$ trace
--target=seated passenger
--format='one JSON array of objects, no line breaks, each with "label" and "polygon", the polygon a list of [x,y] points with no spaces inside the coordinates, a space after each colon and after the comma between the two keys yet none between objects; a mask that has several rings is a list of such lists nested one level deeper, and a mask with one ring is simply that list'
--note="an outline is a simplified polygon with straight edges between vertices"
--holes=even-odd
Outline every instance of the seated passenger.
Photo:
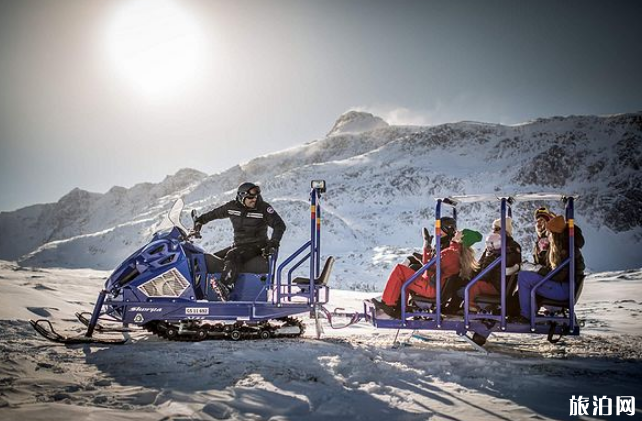
[{"label": "seated passenger", "polygon": [[[501,256],[501,220],[498,219],[493,222],[493,232],[488,235],[486,239],[486,248],[478,262],[478,269],[473,273],[473,277],[477,276],[481,272]],[[501,295],[501,264],[499,264],[492,269],[481,279],[472,286],[470,290],[470,303],[475,303],[476,296],[483,295]],[[507,242],[506,255],[506,268],[508,269],[521,263],[521,247],[512,237],[512,220],[506,217],[506,238]]]},{"label": "seated passenger", "polygon": [[547,222],[554,218],[556,214],[552,212],[545,207],[542,207],[537,209],[534,213],[537,238],[533,248],[533,261],[535,265],[546,265],[547,254],[549,247],[548,232],[546,229]]},{"label": "seated passenger", "polygon": [[[442,290],[448,278],[457,275],[464,279],[470,279],[473,271],[476,267],[474,252],[471,246],[483,238],[480,233],[472,230],[465,229],[455,233],[449,246],[441,250],[441,282]],[[401,310],[401,290],[403,283],[416,272],[405,265],[398,264],[392,271],[385,287],[381,301],[372,300],[376,307],[392,317],[399,318]],[[411,291],[422,297],[431,298],[436,298],[436,282],[434,278],[437,269],[433,266],[407,287],[407,292]],[[407,303],[408,297],[404,297]]]},{"label": "seated passenger", "polygon": [[[424,264],[431,260],[434,256],[434,250],[431,245],[433,237],[430,234],[426,228],[423,228],[423,238],[424,242],[423,247],[423,253],[414,253],[408,256],[402,264],[416,271],[420,269]],[[440,220],[442,234],[440,238],[440,249],[442,250],[448,247],[457,230],[456,224],[456,220],[450,217],[442,217]]]},{"label": "seated passenger", "polygon": [[[556,268],[569,257],[569,233],[566,222],[562,216],[557,216],[546,222],[546,229],[548,233],[549,247],[546,258],[545,265],[536,272],[528,271],[521,271],[518,276],[520,311],[520,322],[530,323],[531,301],[531,289],[549,273]],[[569,265],[567,265],[537,289],[537,295],[545,298],[562,301],[569,299]],[[584,277],[585,264],[580,249],[584,244],[584,238],[579,227],[574,226],[575,246],[575,287],[577,288]]]}]

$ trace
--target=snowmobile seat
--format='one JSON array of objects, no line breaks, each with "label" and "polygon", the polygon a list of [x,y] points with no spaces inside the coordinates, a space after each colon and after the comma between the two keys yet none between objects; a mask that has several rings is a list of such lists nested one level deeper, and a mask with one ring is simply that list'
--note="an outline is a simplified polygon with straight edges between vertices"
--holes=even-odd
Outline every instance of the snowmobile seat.
[{"label": "snowmobile seat", "polygon": [[[516,291],[518,283],[517,282],[518,273],[521,265],[517,264],[506,269],[506,297],[512,297]],[[480,295],[476,297],[476,302],[480,305],[500,305],[501,295]]]},{"label": "snowmobile seat", "polygon": [[[325,262],[322,270],[318,278],[315,279],[314,282],[315,287],[326,286],[335,261],[335,259],[333,256],[329,256]],[[292,283],[297,285],[304,286],[310,283],[310,279],[306,277],[297,277],[292,280]]]},{"label": "snowmobile seat", "polygon": [[206,253],[204,254],[206,265],[207,273],[222,273],[224,265],[223,259],[213,254]]},{"label": "snowmobile seat", "polygon": [[[269,269],[268,260],[264,256],[258,255],[244,263],[239,272],[238,277],[235,283],[229,298],[230,301],[251,301],[257,299],[260,301],[267,301],[267,296],[265,286]],[[208,274],[222,274],[224,266],[224,257],[230,247],[213,254],[205,254],[205,260]],[[217,301],[220,299],[218,295],[211,287],[209,283],[205,287],[205,297],[211,301]]]},{"label": "snowmobile seat", "polygon": [[240,272],[244,273],[267,274],[269,271],[269,267],[267,258],[261,255],[256,256],[243,264]]},{"label": "snowmobile seat", "polygon": [[[265,274],[269,272],[268,261],[266,257],[259,255],[244,263],[239,272],[240,273],[246,273]],[[219,251],[218,251],[212,255],[208,254],[205,254],[207,269],[208,273],[220,273],[223,271],[224,263],[224,257],[231,248],[232,247],[228,247]]]}]

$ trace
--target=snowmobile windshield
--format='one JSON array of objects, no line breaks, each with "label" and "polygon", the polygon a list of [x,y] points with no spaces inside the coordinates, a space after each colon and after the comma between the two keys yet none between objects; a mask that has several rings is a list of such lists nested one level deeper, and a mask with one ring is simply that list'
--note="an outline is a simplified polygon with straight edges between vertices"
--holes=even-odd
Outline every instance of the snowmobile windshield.
[{"label": "snowmobile windshield", "polygon": [[174,226],[178,227],[182,232],[187,233],[188,231],[186,227],[182,225],[180,218],[184,205],[184,201],[180,198],[176,200],[176,201],[170,210],[168,214],[168,219],[172,224]]},{"label": "snowmobile windshield", "polygon": [[176,227],[180,230],[183,235],[187,235],[188,230],[181,222],[180,218],[184,205],[183,199],[178,198],[174,203],[172,207],[166,216],[166,217],[157,228],[157,232],[169,231],[173,228]]}]

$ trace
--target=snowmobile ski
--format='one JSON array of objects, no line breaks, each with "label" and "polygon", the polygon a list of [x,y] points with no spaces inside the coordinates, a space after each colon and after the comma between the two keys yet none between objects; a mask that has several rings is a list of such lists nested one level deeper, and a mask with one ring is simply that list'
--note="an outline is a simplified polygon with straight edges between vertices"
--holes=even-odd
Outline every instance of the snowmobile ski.
[{"label": "snowmobile ski", "polygon": [[[104,326],[98,323],[94,326],[96,331],[106,333],[112,332],[117,333],[128,333],[136,330],[130,328],[109,326]],[[87,317],[87,315],[91,316],[91,312],[78,312],[74,314],[81,323],[87,327],[89,327],[90,322],[90,318]]]},{"label": "snowmobile ski", "polygon": [[[128,340],[124,338],[120,339],[112,338],[98,338],[90,337],[85,335],[81,336],[64,336],[56,332],[49,320],[43,319],[37,320],[30,320],[30,323],[37,332],[45,338],[54,342],[66,344],[124,344]],[[48,328],[45,327],[40,323],[48,325]]]}]

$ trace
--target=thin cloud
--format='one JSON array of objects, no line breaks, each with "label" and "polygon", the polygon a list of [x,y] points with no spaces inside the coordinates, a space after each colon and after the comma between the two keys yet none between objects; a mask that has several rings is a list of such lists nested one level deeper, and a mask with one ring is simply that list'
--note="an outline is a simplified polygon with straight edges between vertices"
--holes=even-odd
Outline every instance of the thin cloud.
[{"label": "thin cloud", "polygon": [[391,125],[410,125],[425,126],[433,124],[424,112],[416,111],[403,107],[370,106],[357,106],[352,108],[357,111],[367,112],[372,114],[381,118]]}]

